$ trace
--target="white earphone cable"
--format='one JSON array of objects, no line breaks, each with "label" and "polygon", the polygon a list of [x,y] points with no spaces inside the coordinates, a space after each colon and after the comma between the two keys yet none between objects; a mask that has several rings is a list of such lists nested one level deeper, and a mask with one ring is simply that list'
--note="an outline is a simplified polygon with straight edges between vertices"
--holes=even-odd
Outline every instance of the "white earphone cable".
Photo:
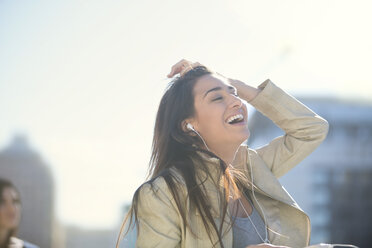
[{"label": "white earphone cable", "polygon": [[[238,200],[245,213],[248,217],[250,221],[256,232],[262,241],[262,242],[267,243],[267,234],[265,233],[266,236],[265,239],[263,239],[256,227],[254,223],[246,210],[243,205],[240,199],[240,197]],[[265,227],[266,229],[266,226]]]},{"label": "white earphone cable", "polygon": [[265,214],[261,206],[256,197],[254,192],[253,181],[253,172],[252,165],[249,152],[248,150],[248,155],[250,167],[251,173],[251,178],[252,184],[251,182],[252,195],[253,197],[256,201],[262,213],[264,218],[265,230],[265,240],[263,240],[263,242],[271,244],[268,238],[267,227],[267,222]]},{"label": "white earphone cable", "polygon": [[210,151],[210,150],[207,145],[203,138],[202,137],[193,127],[189,122],[187,125],[187,128],[193,131],[200,137],[208,151]]},{"label": "white earphone cable", "polygon": [[[270,242],[268,238],[267,226],[267,222],[265,214],[262,207],[261,206],[256,197],[254,192],[253,181],[253,170],[249,152],[248,150],[248,156],[251,174],[251,182],[252,180],[251,187],[252,185],[251,189],[253,198],[255,199],[262,213],[264,218],[265,230],[265,238],[264,240],[258,232],[257,229],[251,219],[244,207],[242,203],[239,198],[239,201],[243,209],[250,220],[254,228],[261,239],[264,243],[266,243],[270,244]],[[206,143],[200,134],[194,129],[192,125],[188,123],[186,127],[193,131],[200,137],[208,151],[210,151]],[[244,192],[242,193],[247,197]]]}]

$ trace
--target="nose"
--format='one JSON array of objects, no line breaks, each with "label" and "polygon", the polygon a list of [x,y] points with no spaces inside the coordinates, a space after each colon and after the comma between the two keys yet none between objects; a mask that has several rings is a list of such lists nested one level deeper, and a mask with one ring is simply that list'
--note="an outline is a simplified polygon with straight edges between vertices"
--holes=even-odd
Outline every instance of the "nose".
[{"label": "nose", "polygon": [[232,96],[231,102],[230,106],[233,108],[236,107],[234,108],[238,108],[242,107],[243,102],[242,99],[236,96]]}]

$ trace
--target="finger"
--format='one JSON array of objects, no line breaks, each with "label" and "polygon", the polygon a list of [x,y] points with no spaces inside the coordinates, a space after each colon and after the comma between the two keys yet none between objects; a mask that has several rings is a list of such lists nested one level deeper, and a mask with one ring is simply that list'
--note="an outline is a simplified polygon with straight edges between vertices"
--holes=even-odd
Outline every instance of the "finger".
[{"label": "finger", "polygon": [[189,71],[193,69],[194,68],[190,65],[186,66],[184,66],[181,71],[180,74],[182,76]]},{"label": "finger", "polygon": [[188,63],[187,64],[183,64],[183,67],[180,73],[181,75],[181,76],[188,72],[189,71],[199,66],[201,66],[203,65],[198,62],[196,62],[192,63],[188,61]]},{"label": "finger", "polygon": [[191,66],[194,68],[198,66],[202,66],[203,65],[198,62],[194,62],[196,63],[192,63]]},{"label": "finger", "polygon": [[178,73],[181,73],[183,69],[187,67],[188,66],[190,66],[192,62],[191,62],[187,60],[183,59],[181,60],[172,66],[171,71],[171,72],[166,76],[171,77]]},{"label": "finger", "polygon": [[176,67],[177,64],[176,64],[171,67],[171,71],[168,75],[168,77],[172,77],[175,73]]},{"label": "finger", "polygon": [[193,62],[195,63],[192,63],[185,67],[184,70],[182,70],[180,74],[181,74],[181,76],[188,72],[189,71],[199,66],[204,66],[198,62]]},{"label": "finger", "polygon": [[192,63],[192,62],[185,59],[181,59],[181,60],[172,66],[171,71],[167,76],[169,77],[173,77],[175,74],[180,73],[181,77],[182,76],[187,72],[192,69],[198,66],[202,66],[203,65],[198,62],[196,62]]},{"label": "finger", "polygon": [[181,72],[183,68],[182,65],[179,65],[175,67],[172,67],[171,71],[168,75],[168,77],[172,77],[176,74]]},{"label": "finger", "polygon": [[171,67],[171,71],[168,75],[168,77],[171,77],[176,74],[180,72],[181,68],[180,70],[180,66],[181,66],[186,62],[184,61],[186,60],[182,59]]}]

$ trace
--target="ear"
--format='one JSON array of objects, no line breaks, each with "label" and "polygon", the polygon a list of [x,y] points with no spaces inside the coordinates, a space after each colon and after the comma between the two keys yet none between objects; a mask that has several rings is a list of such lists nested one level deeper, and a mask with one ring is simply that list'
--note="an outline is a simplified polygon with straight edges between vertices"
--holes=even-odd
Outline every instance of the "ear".
[{"label": "ear", "polygon": [[189,123],[194,126],[195,129],[194,123],[196,122],[191,118],[188,119],[184,119],[186,120],[182,121],[182,129],[185,133],[189,133],[191,130],[188,129],[186,125]]}]

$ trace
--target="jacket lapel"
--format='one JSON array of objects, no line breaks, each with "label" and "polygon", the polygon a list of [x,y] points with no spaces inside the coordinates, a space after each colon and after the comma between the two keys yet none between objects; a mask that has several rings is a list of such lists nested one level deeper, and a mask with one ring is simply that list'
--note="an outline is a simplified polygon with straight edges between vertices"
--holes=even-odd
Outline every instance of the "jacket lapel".
[{"label": "jacket lapel", "polygon": [[[302,210],[298,205],[279,182],[262,160],[255,152],[244,145],[241,145],[236,155],[235,159],[233,163],[233,167],[243,172],[248,178],[250,184],[252,179],[250,169],[251,168],[249,163],[252,163],[254,190],[260,193],[291,206],[297,208],[302,211]],[[250,157],[250,161],[249,162],[248,156],[248,152]]]}]

